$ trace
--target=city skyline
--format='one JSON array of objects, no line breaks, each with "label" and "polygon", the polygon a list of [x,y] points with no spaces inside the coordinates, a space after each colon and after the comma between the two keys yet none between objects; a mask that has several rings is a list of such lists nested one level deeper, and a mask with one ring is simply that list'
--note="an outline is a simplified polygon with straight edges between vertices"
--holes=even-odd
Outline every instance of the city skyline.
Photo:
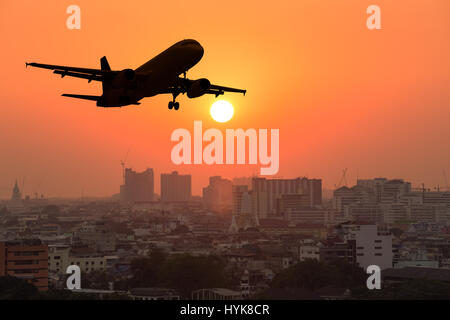
[{"label": "city skyline", "polygon": [[[411,186],[411,190],[418,190],[450,192],[450,188],[445,184],[446,173],[443,179],[443,183],[436,186],[431,186],[420,183],[414,183],[404,177],[388,177],[381,175],[370,177],[362,177],[358,175],[353,178],[349,178],[347,169],[344,175],[342,171],[340,177],[337,181],[326,184],[321,176],[317,176],[313,177],[304,175],[284,177],[279,175],[273,176],[252,175],[244,176],[222,176],[218,174],[209,176],[205,182],[199,186],[199,190],[194,191],[193,182],[198,180],[192,173],[175,170],[168,172],[161,172],[148,166],[141,170],[126,167],[124,173],[122,170],[122,176],[115,187],[116,189],[112,194],[89,194],[85,188],[81,189],[79,194],[70,195],[58,194],[53,195],[42,192],[30,191],[31,186],[27,191],[26,182],[27,179],[14,179],[11,184],[9,189],[4,195],[0,194],[0,201],[9,200],[18,192],[21,196],[21,200],[28,196],[31,200],[36,197],[77,199],[78,198],[105,198],[120,195],[123,185],[125,172],[131,173],[134,175],[144,173],[151,170],[153,185],[153,195],[161,196],[161,176],[171,176],[175,174],[181,177],[189,177],[190,192],[192,197],[203,197],[204,189],[210,185],[211,179],[217,177],[224,180],[232,182],[232,185],[247,185],[239,180],[251,180],[255,178],[270,180],[291,180],[300,179],[321,180],[322,197],[325,199],[330,199],[333,191],[345,186],[350,188],[359,185],[358,182],[376,179],[399,180],[408,182]],[[248,190],[252,190],[251,185]],[[156,198],[151,201],[156,201]]]}]

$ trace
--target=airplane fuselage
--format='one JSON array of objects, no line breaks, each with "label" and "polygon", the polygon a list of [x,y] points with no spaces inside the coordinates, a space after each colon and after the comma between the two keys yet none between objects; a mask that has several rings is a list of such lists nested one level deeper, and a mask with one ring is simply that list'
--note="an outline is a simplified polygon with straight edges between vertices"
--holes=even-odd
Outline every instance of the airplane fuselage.
[{"label": "airplane fuselage", "polygon": [[[121,81],[121,77],[116,83],[114,82],[109,86],[104,86],[103,101],[104,104],[112,106],[118,102],[119,105],[125,105],[129,102],[137,102],[145,97],[151,97],[164,92],[168,87],[175,86],[177,81],[179,81],[179,76],[197,64],[201,59],[204,53],[203,47],[196,40],[183,40],[173,45],[141,66],[134,70],[133,79]],[[127,100],[120,100],[120,97],[127,97]]]},{"label": "airplane fuselage", "polygon": [[173,45],[135,70],[137,74],[148,75],[148,84],[152,84],[149,91],[155,91],[154,87],[164,88],[172,84],[171,82],[181,74],[185,72],[197,64],[201,59],[203,57],[204,51],[203,47],[196,40],[183,40]]}]

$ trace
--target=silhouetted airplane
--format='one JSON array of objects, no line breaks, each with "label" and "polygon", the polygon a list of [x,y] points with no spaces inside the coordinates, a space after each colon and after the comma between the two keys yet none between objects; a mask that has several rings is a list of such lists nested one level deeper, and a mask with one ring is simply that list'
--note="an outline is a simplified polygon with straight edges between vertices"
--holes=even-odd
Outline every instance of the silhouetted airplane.
[{"label": "silhouetted airplane", "polygon": [[101,69],[94,69],[31,63],[26,63],[27,66],[49,69],[62,77],[69,76],[87,79],[89,83],[93,80],[102,82],[103,94],[99,96],[72,94],[65,94],[61,96],[96,101],[98,107],[120,107],[128,105],[140,105],[139,100],[145,97],[150,97],[160,94],[172,94],[173,98],[169,103],[169,109],[179,110],[179,103],[175,101],[178,95],[187,93],[188,98],[195,98],[207,94],[222,95],[226,92],[236,92],[245,94],[246,90],[225,87],[211,84],[207,78],[192,80],[186,78],[186,72],[200,61],[204,53],[203,47],[196,40],[186,39],[173,45],[135,70],[127,69],[120,71],[112,71],[106,57],[100,58]]}]

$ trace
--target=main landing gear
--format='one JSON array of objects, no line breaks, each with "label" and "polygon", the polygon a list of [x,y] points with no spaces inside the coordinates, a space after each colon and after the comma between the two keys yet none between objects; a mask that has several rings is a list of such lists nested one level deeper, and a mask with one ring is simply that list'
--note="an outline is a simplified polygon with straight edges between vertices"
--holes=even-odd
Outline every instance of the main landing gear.
[{"label": "main landing gear", "polygon": [[173,100],[168,103],[168,109],[180,110],[179,109],[179,102],[177,102],[175,101],[177,96],[181,93],[184,94],[186,90],[185,87],[186,76],[186,72],[187,71],[183,72],[183,79],[182,83],[177,85],[173,90],[172,92]]},{"label": "main landing gear", "polygon": [[170,101],[168,105],[168,108],[171,109],[178,110],[179,108],[179,103],[180,102]]},{"label": "main landing gear", "polygon": [[179,102],[177,102],[175,101],[177,96],[179,95],[180,91],[177,87],[172,93],[173,99],[173,100],[169,102],[168,107],[170,109],[178,110],[179,108]]}]

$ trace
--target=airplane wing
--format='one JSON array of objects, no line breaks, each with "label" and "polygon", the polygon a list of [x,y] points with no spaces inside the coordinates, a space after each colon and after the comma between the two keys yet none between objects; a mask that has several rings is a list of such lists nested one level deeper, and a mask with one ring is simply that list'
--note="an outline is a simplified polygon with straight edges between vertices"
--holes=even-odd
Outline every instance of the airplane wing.
[{"label": "airplane wing", "polygon": [[62,94],[62,96],[67,97],[75,98],[79,99],[95,101],[100,101],[98,100],[102,97],[98,96],[87,95],[73,94]]},{"label": "airplane wing", "polygon": [[[222,86],[211,84],[209,88],[206,92],[206,94],[212,94],[216,96],[222,95],[226,92],[230,92],[241,93],[245,95],[247,90],[240,89]],[[193,81],[194,80],[179,78],[179,87],[177,88],[178,92],[183,93],[187,92],[187,88]],[[172,93],[175,88],[173,86],[169,88],[161,91],[160,93]]]},{"label": "airplane wing", "polygon": [[107,77],[118,73],[118,71],[111,71],[105,57],[101,58],[102,69],[95,69],[74,67],[44,64],[32,62],[30,63],[26,63],[26,67],[30,66],[40,68],[46,69],[53,70],[53,73],[58,74],[62,77],[68,76],[86,79],[90,82],[94,80],[95,81],[103,81],[105,77]]},{"label": "airplane wing", "polygon": [[244,95],[246,94],[246,90],[233,88],[211,84],[210,89],[208,90],[212,91],[211,94],[217,94],[218,92],[221,94],[223,94],[225,92],[230,92],[241,93]]}]

